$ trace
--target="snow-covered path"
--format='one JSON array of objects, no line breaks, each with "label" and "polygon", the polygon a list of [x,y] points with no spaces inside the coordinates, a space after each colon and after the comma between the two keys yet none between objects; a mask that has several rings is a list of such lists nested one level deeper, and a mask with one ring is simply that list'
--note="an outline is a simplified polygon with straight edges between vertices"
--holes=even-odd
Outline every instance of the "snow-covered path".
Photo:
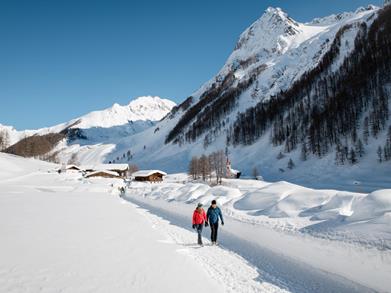
[{"label": "snow-covered path", "polygon": [[[288,257],[289,253],[278,253],[273,249],[268,248],[268,245],[276,239],[268,239],[269,236],[275,237],[265,230],[253,229],[254,228],[260,228],[250,224],[242,223],[236,223],[232,220],[226,218],[227,226],[221,229],[220,238],[223,245],[223,250],[237,253],[253,265],[257,267],[259,275],[257,279],[260,283],[269,283],[292,292],[387,292],[388,285],[383,282],[388,279],[383,275],[389,272],[376,270],[375,266],[372,276],[365,278],[368,279],[374,278],[372,284],[378,289],[371,289],[364,285],[359,284],[337,275],[328,273],[323,270],[309,265],[296,259]],[[126,196],[127,200],[146,209],[151,213],[160,217],[168,221],[172,224],[170,229],[175,226],[191,230],[189,226],[189,213],[191,213],[191,207],[183,204],[161,200],[153,200],[136,196]],[[364,271],[371,272],[370,268],[362,268],[367,265],[366,260],[358,259],[356,263],[352,263],[349,268],[344,267],[344,261],[340,261],[341,268],[334,267],[336,272],[340,270],[349,269],[352,276],[360,272],[360,268],[355,267],[358,263]],[[321,262],[326,260],[322,258],[322,252],[318,256],[310,253],[314,251],[308,251],[307,255],[306,249],[312,247],[303,242],[302,248],[303,257],[314,258],[316,262]],[[296,250],[296,244],[291,237],[282,237],[277,241],[283,241],[279,245],[286,248],[286,250]],[[331,249],[329,259],[336,258],[331,263],[338,263],[338,251]],[[258,239],[265,236],[265,244],[259,244],[254,238]],[[208,239],[209,228],[203,233]],[[351,251],[352,260],[357,256]],[[247,241],[243,235],[248,235]],[[377,275],[380,279],[375,279]],[[231,233],[227,230],[231,229]]]},{"label": "snow-covered path", "polygon": [[90,183],[80,181],[80,175],[59,175],[47,170],[54,167],[43,163],[35,167],[36,162],[26,161],[4,157],[0,154],[0,165],[5,169],[15,167],[12,176],[0,177],[0,292],[158,292],[197,292],[204,290],[215,292],[285,292],[285,290],[269,282],[260,282],[258,270],[236,254],[220,248],[207,246],[201,248],[195,244],[194,232],[172,225],[168,222],[147,212],[135,205],[109,192],[113,189],[107,181]]},{"label": "snow-covered path", "polygon": [[209,241],[205,240],[205,246],[201,247],[195,243],[196,237],[194,232],[181,228],[158,216],[151,213],[147,210],[139,207],[138,212],[150,220],[154,228],[162,231],[166,234],[167,238],[164,242],[170,245],[178,246],[182,247],[176,250],[179,253],[188,256],[193,259],[217,282],[224,292],[290,292],[278,286],[274,285],[270,282],[262,280],[257,269],[247,263],[248,262],[235,253],[226,249],[220,247],[212,246]]}]

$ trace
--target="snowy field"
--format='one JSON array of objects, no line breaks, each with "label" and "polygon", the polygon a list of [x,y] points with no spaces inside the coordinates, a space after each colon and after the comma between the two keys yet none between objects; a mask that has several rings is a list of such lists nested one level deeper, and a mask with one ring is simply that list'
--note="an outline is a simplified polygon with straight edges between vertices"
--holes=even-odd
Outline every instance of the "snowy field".
[{"label": "snowy field", "polygon": [[[390,292],[391,258],[391,190],[381,190],[367,195],[329,190],[313,190],[284,182],[272,183],[249,180],[225,180],[222,186],[210,187],[206,184],[189,182],[184,174],[170,175],[162,184],[132,183],[123,198],[118,197],[118,187],[123,184],[120,180],[102,179],[84,180],[79,173],[56,174],[56,165],[33,160],[29,160],[0,153],[0,292],[198,292],[202,290],[217,292]],[[216,198],[221,206],[226,219],[220,234],[220,247],[212,247],[208,240],[209,228],[204,229],[205,247],[196,246],[196,236],[191,227],[191,216],[195,203],[200,202],[209,205],[212,198]]]}]

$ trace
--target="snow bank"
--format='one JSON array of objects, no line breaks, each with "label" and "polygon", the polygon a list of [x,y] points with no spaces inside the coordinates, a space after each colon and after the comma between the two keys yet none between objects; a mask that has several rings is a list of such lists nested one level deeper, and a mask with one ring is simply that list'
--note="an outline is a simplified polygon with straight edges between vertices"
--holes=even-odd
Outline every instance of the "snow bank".
[{"label": "snow bank", "polygon": [[2,153],[0,151],[0,180],[9,179],[15,179],[20,176],[22,176],[28,173],[41,171],[42,172],[52,171],[59,167],[55,164],[53,164],[33,159],[28,159],[13,155]]},{"label": "snow bank", "polygon": [[361,221],[370,220],[374,218],[383,217],[389,217],[391,214],[391,188],[386,190],[380,190],[369,194],[368,196],[364,197],[352,204],[353,215],[347,219],[350,221]]},{"label": "snow bank", "polygon": [[226,179],[221,186],[211,186],[197,182],[166,182],[155,184],[133,182],[128,191],[129,195],[141,195],[146,198],[157,199],[163,199],[170,202],[174,201],[192,204],[200,202],[207,206],[214,198],[230,216],[242,221],[265,224],[273,228],[277,228],[292,232],[308,233],[314,236],[344,241],[362,243],[380,248],[391,247],[391,190],[381,190],[368,194],[355,193],[332,190],[319,190],[307,188],[283,181],[270,183],[253,180]]}]

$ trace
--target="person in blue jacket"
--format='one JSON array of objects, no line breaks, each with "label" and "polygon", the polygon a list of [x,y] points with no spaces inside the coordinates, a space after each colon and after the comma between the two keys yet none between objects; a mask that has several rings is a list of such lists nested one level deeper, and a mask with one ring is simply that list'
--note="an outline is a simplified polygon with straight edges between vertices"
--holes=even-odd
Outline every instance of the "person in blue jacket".
[{"label": "person in blue jacket", "polygon": [[220,209],[217,205],[217,204],[216,200],[212,200],[211,205],[208,209],[207,212],[207,222],[208,222],[211,229],[211,239],[212,245],[217,245],[217,237],[219,222],[219,217],[223,226],[224,222],[222,213]]}]

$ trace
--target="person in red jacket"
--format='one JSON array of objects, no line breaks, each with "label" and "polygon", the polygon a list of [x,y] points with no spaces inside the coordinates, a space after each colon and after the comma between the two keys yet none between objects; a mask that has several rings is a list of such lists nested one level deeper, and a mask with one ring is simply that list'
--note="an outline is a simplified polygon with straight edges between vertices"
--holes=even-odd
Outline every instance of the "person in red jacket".
[{"label": "person in red jacket", "polygon": [[199,203],[193,213],[192,224],[193,229],[196,229],[198,236],[198,244],[202,246],[203,246],[202,237],[202,232],[204,224],[206,228],[208,225],[208,224],[205,211],[202,207],[203,205],[200,203]]}]

